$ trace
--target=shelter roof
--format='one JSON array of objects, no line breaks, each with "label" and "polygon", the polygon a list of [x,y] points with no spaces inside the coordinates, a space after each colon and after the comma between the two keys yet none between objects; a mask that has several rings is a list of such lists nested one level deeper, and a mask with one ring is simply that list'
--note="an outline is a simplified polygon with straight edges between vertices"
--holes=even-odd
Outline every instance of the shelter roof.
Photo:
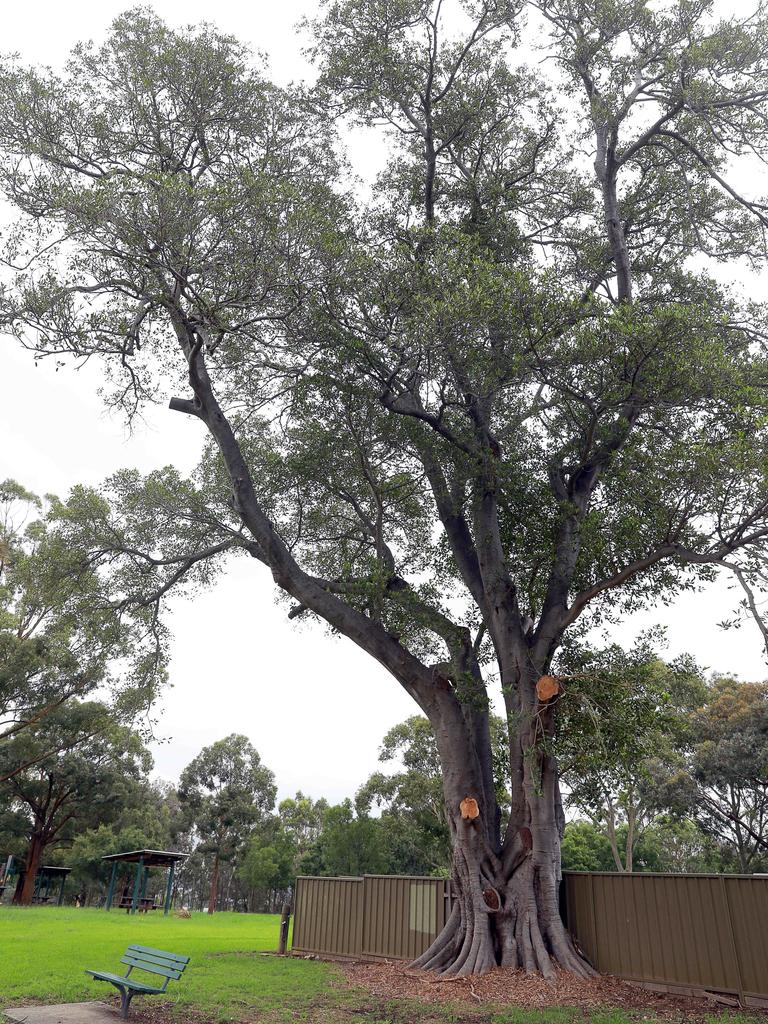
[{"label": "shelter roof", "polygon": [[188,854],[171,851],[161,851],[144,849],[124,852],[105,856],[101,860],[112,862],[138,863],[141,859],[146,867],[167,867],[176,862],[187,858]]}]

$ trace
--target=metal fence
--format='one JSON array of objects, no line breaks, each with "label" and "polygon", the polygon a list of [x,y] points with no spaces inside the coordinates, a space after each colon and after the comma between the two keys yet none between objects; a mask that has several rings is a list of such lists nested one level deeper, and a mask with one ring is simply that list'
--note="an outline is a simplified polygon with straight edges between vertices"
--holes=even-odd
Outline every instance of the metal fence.
[{"label": "metal fence", "polygon": [[371,875],[362,877],[326,878],[302,876],[297,879],[292,949],[297,952],[361,959],[413,959],[426,949],[445,924],[450,896],[450,882],[444,879],[416,876],[392,876]]},{"label": "metal fence", "polygon": [[[562,904],[568,927],[596,969],[654,988],[693,993],[711,992],[739,998],[744,1005],[768,1005],[768,878],[749,876],[568,873],[564,878]],[[448,880],[416,876],[366,876],[362,878],[317,878],[304,876],[297,880],[293,942],[294,952],[363,960],[413,959],[423,951],[442,928],[450,910],[451,892]]]}]

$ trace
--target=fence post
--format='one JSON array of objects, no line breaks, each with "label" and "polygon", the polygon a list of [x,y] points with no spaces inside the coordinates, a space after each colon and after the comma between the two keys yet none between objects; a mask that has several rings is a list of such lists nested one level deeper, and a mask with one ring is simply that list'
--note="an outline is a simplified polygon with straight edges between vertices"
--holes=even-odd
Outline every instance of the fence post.
[{"label": "fence post", "polygon": [[726,882],[723,873],[719,877],[721,891],[725,907],[731,947],[737,978],[739,1000],[742,1007],[746,1007],[744,992],[744,988],[741,968],[733,925],[732,915]]},{"label": "fence post", "polygon": [[280,925],[279,939],[278,954],[282,955],[286,954],[291,911],[291,904],[287,902],[283,904]]},{"label": "fence post", "polygon": [[593,966],[599,971],[599,941],[597,921],[596,908],[594,878],[594,873],[589,873],[590,885],[590,891],[591,913],[594,941],[593,959],[594,958]]}]

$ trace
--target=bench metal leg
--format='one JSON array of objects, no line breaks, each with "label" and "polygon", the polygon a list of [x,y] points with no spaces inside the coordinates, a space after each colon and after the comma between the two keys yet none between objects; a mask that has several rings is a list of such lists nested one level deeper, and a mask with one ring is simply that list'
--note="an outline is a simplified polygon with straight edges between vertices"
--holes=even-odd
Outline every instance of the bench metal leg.
[{"label": "bench metal leg", "polygon": [[127,1019],[130,1005],[134,993],[129,990],[121,988],[120,990],[121,994],[121,1003],[120,1014],[123,1019]]}]

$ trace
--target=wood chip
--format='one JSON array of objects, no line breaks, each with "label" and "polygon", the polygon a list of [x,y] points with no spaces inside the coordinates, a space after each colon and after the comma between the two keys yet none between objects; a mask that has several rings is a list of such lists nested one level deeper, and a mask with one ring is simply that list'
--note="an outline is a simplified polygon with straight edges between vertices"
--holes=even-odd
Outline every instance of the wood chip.
[{"label": "wood chip", "polygon": [[[656,1019],[674,1020],[703,1019],[712,1016],[712,1002],[704,998],[654,992],[611,976],[583,979],[559,970],[552,982],[519,970],[497,968],[482,976],[469,978],[440,978],[432,972],[404,969],[393,964],[359,962],[338,964],[351,987],[363,987],[384,999],[413,999],[428,1003],[479,1003],[500,1007],[517,1007],[525,1009],[543,1009],[555,1007],[573,1007],[588,1010],[599,1010],[611,1008],[636,1012],[647,1011]],[[767,1021],[768,1013],[749,1008],[749,1016]]]}]

